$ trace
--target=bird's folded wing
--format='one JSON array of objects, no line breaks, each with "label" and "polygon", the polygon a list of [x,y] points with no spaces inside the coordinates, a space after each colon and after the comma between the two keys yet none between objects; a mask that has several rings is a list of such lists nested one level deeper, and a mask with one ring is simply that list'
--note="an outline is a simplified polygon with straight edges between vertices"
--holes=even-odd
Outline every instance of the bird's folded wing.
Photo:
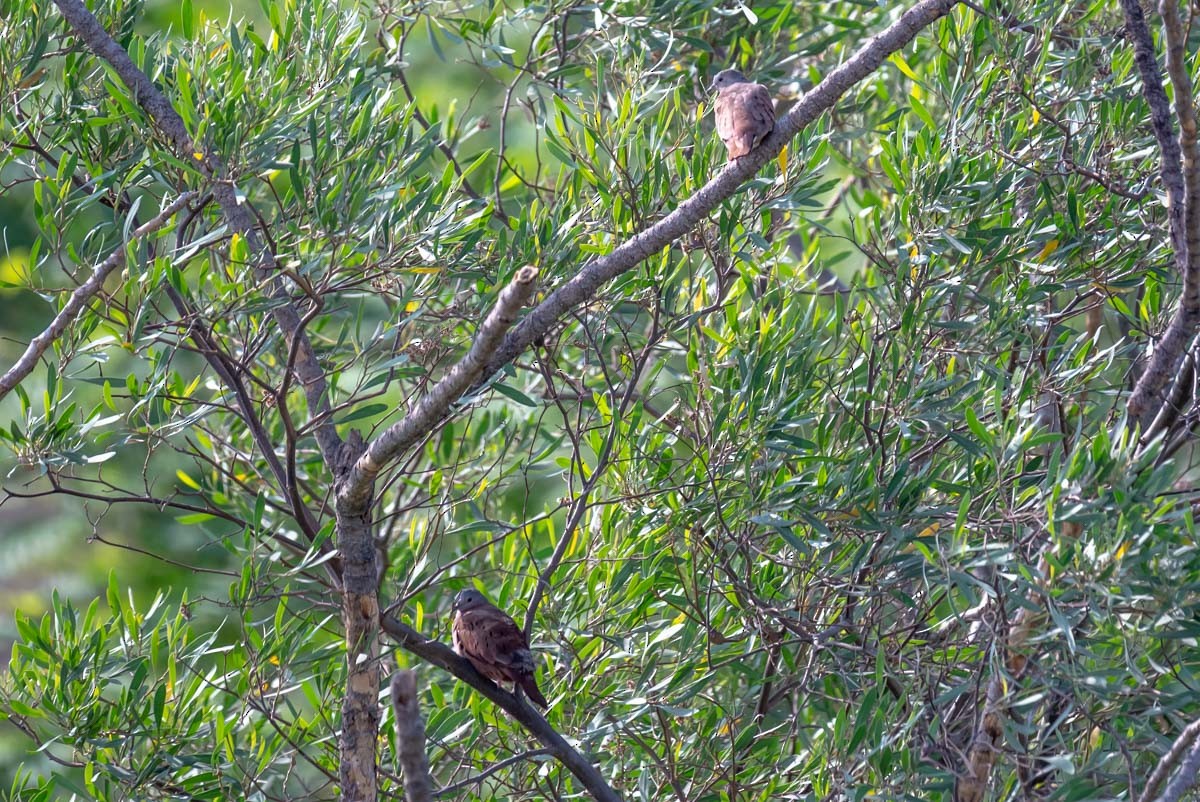
[{"label": "bird's folded wing", "polygon": [[530,673],[533,669],[533,660],[527,641],[523,633],[511,618],[498,609],[479,609],[460,614],[455,634],[466,656],[499,667],[508,668],[519,673]]},{"label": "bird's folded wing", "polygon": [[753,137],[756,142],[761,141],[774,127],[775,117],[773,104],[768,90],[760,84],[746,84],[735,88],[740,90],[736,97],[738,127]]}]

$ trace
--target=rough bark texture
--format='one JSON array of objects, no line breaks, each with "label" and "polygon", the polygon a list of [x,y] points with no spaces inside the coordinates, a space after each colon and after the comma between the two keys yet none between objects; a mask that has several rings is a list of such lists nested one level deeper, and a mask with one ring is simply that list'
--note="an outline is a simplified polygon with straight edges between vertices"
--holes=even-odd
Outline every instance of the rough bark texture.
[{"label": "rough bark texture", "polygon": [[466,392],[488,375],[485,366],[522,309],[533,295],[537,273],[535,268],[527,266],[518,271],[511,282],[501,292],[494,307],[482,323],[468,352],[416,405],[402,420],[387,429],[373,441],[354,467],[344,486],[339,489],[339,500],[351,507],[356,507],[368,501],[365,489],[389,460],[401,453],[427,434],[449,415],[452,408]]},{"label": "rough bark texture", "polygon": [[1200,719],[1194,721],[1183,730],[1173,743],[1170,749],[1162,757],[1137,798],[1137,802],[1151,802],[1157,798],[1158,791],[1185,754],[1190,755],[1195,753],[1198,745],[1197,740],[1200,736]]},{"label": "rough bark texture", "polygon": [[[373,802],[377,795],[376,746],[381,716],[378,699],[380,685],[379,642],[378,564],[370,518],[370,497],[374,486],[365,487],[366,503],[346,503],[339,492],[336,507],[336,532],[338,549],[342,559],[342,606],[346,643],[348,676],[343,700],[340,742],[340,765],[341,799],[349,801]],[[357,431],[351,431],[341,449],[335,468],[339,485],[365,450],[365,443]]]},{"label": "rough bark texture", "polygon": [[1191,84],[1184,64],[1183,47],[1184,35],[1176,7],[1163,3],[1168,68],[1172,80],[1181,132],[1176,140],[1171,122],[1171,108],[1165,92],[1151,36],[1139,0],[1120,0],[1143,84],[1143,93],[1151,109],[1151,121],[1161,153],[1160,170],[1168,200],[1168,215],[1175,260],[1183,282],[1183,290],[1176,311],[1153,352],[1130,397],[1127,407],[1130,420],[1141,425],[1144,431],[1165,429],[1178,415],[1179,409],[1162,410],[1166,388],[1174,379],[1200,323],[1200,156],[1197,152],[1197,132]]}]

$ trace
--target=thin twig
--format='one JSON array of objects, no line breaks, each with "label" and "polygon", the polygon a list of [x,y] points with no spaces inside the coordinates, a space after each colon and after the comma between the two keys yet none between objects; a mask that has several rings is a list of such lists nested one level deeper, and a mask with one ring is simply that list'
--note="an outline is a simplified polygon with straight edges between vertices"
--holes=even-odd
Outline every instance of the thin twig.
[{"label": "thin twig", "polygon": [[652,328],[628,378],[625,391],[611,418],[608,435],[593,467],[578,495],[572,502],[566,524],[549,561],[539,576],[525,614],[523,630],[528,638],[531,633],[537,610],[554,574],[563,560],[567,549],[590,506],[589,502],[593,491],[610,464],[613,448],[617,440],[621,423],[634,397],[643,372],[660,335],[659,318],[659,309],[656,305]]},{"label": "thin twig", "polygon": [[478,774],[456,783],[437,789],[434,793],[435,799],[451,795],[471,786],[481,783],[490,776],[511,765],[538,757],[552,754],[550,748],[539,748],[525,751],[511,756],[492,765]]}]

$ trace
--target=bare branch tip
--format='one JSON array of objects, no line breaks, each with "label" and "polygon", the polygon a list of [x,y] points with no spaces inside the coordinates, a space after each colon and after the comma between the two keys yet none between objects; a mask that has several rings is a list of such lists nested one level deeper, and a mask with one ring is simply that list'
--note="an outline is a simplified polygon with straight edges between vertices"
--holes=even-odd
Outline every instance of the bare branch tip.
[{"label": "bare branch tip", "polygon": [[394,703],[403,706],[410,704],[417,696],[416,672],[411,670],[397,671],[391,678],[390,687],[391,696]]}]

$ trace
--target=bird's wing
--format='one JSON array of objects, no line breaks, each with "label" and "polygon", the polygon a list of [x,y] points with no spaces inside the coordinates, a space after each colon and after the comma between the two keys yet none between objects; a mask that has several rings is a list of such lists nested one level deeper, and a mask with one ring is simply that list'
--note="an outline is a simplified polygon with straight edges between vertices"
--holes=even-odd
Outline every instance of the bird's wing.
[{"label": "bird's wing", "polygon": [[758,136],[756,144],[761,141],[774,129],[775,121],[775,111],[771,96],[767,88],[760,84],[752,84],[746,100],[749,112],[749,116],[753,118],[756,128],[761,132]]},{"label": "bird's wing", "polygon": [[454,636],[462,654],[473,660],[494,667],[503,674],[508,681],[515,681],[519,675],[533,674],[534,664],[532,654],[524,634],[511,617],[492,605],[460,613],[455,620]]}]

